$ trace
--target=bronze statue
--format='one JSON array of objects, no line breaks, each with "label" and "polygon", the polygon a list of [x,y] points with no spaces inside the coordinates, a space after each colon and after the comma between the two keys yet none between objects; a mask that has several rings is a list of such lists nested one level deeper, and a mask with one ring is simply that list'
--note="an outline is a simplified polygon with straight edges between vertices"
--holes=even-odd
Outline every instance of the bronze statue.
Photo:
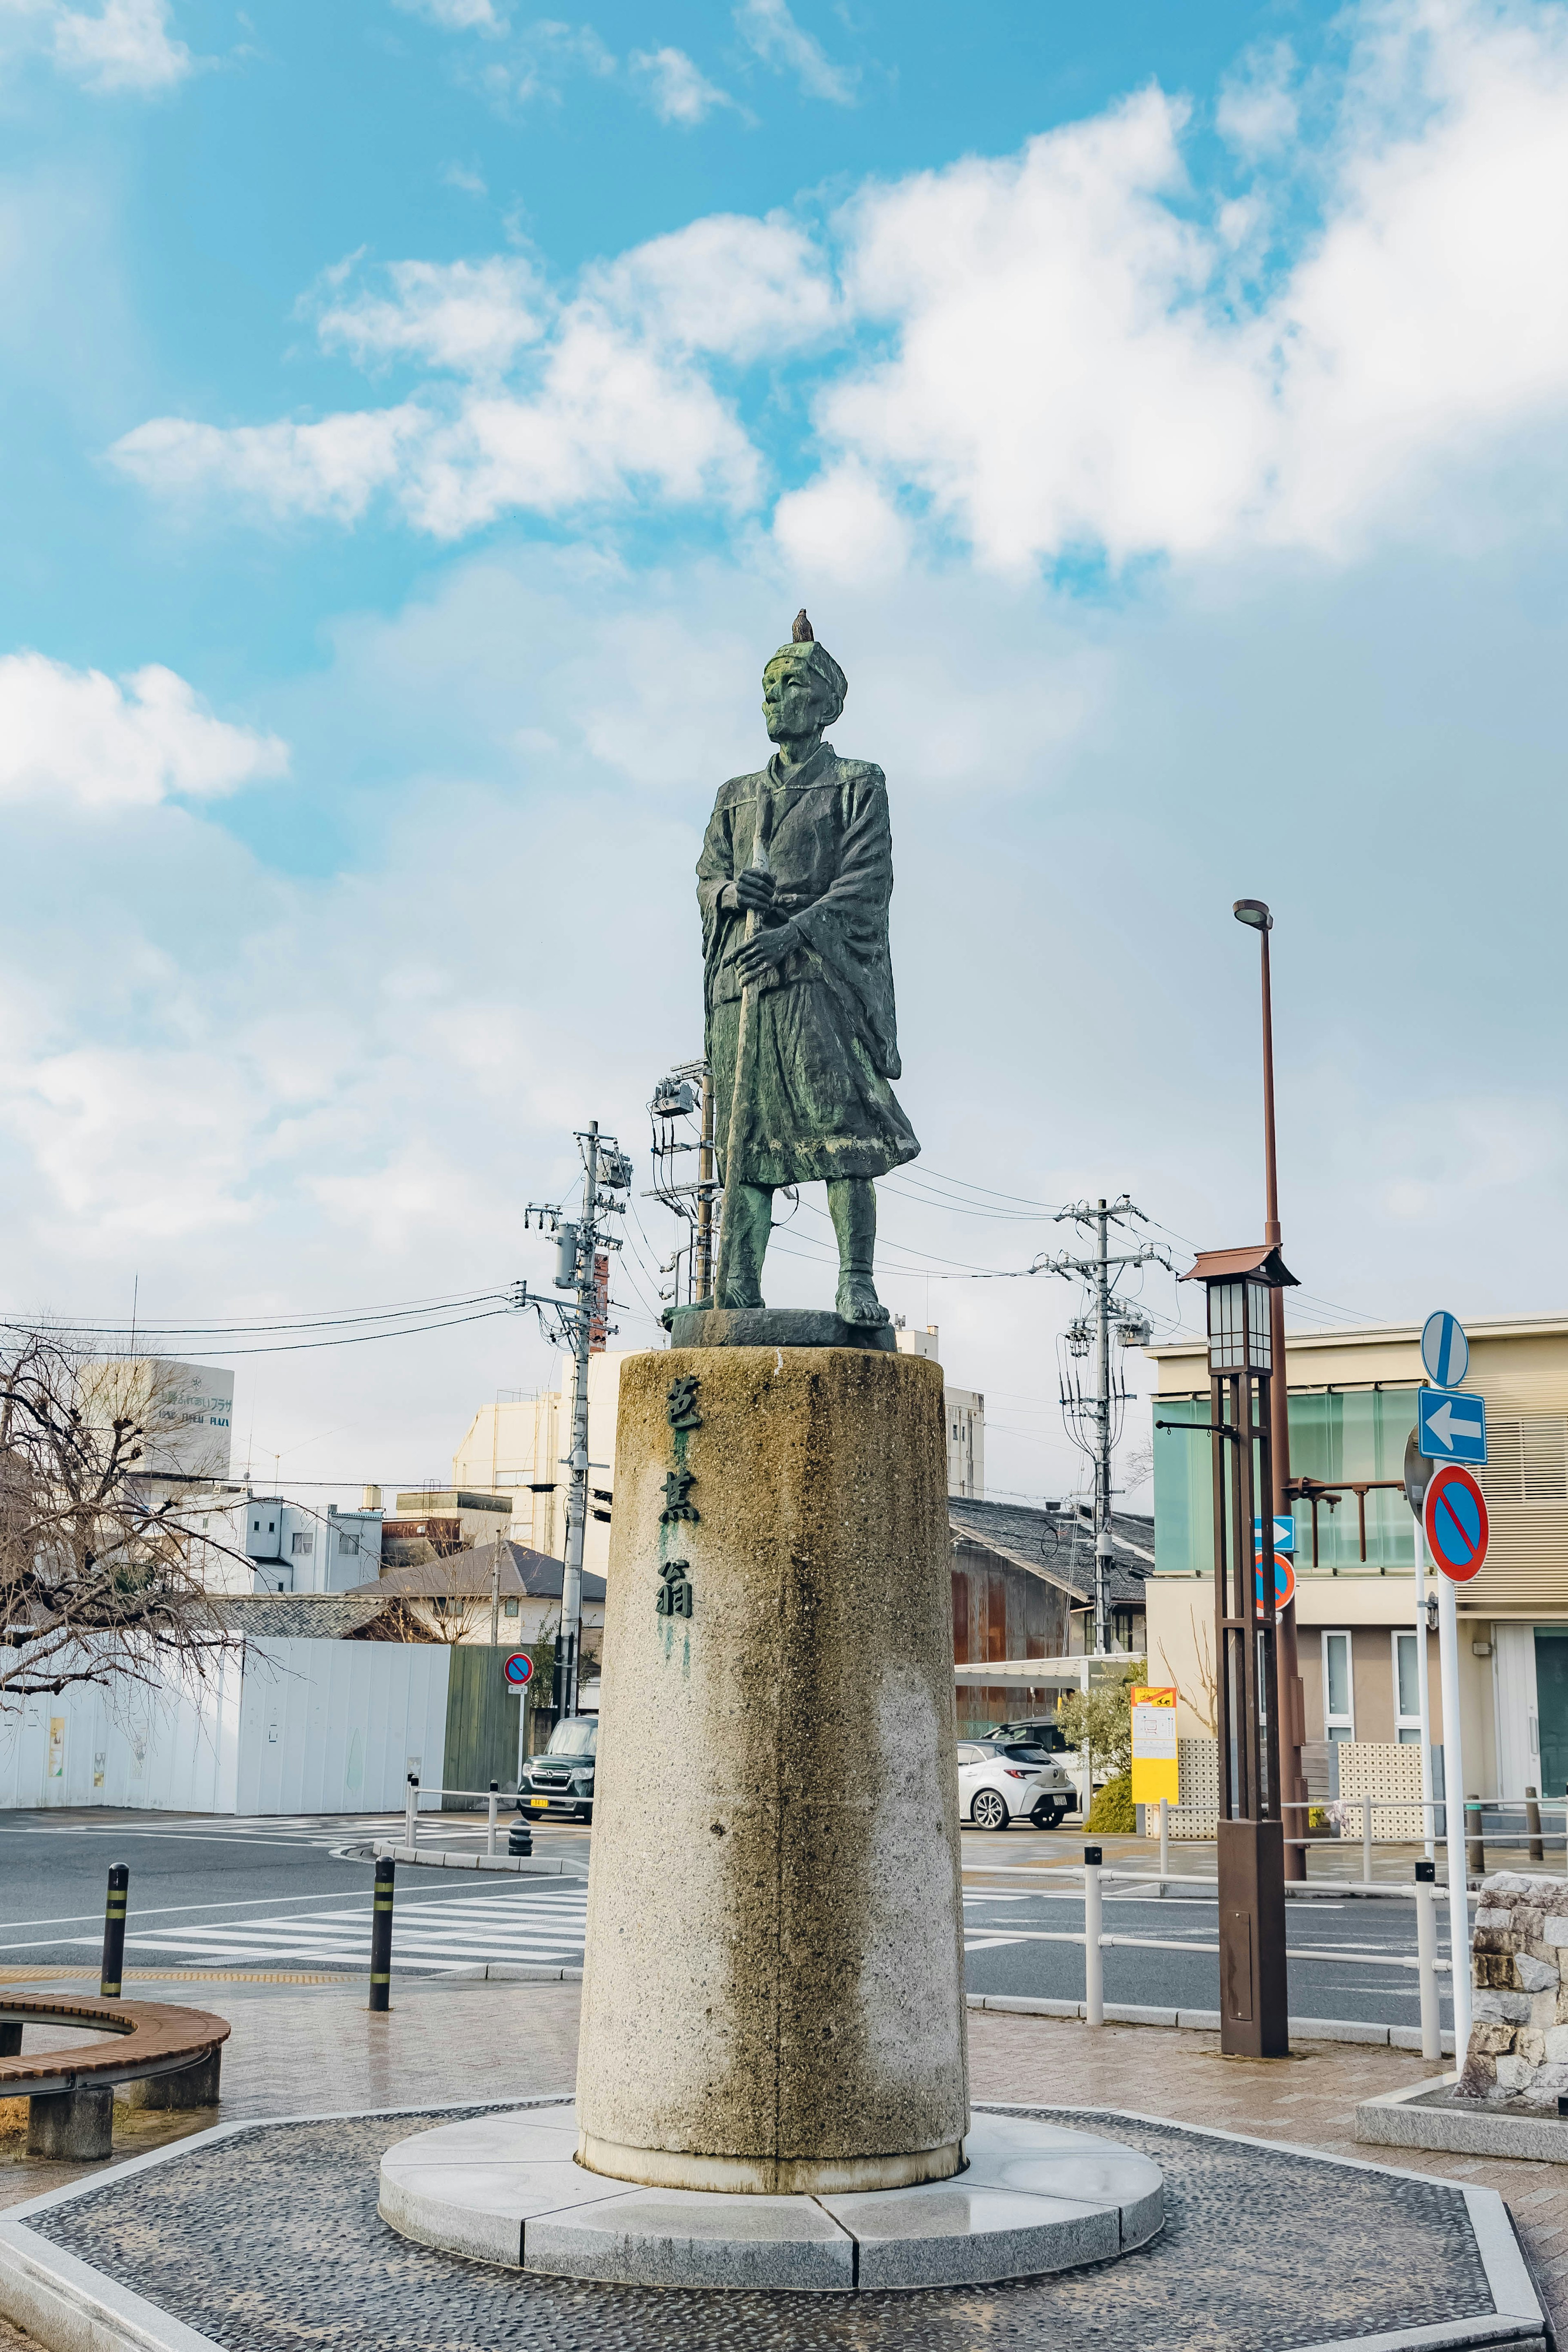
[{"label": "bronze statue", "polygon": [[880,1327],[889,1318],[874,1289],[875,1178],[916,1157],[921,1147],[889,1083],[900,1076],[888,931],[892,868],[885,776],[874,763],[840,758],[823,734],[843,710],[847,681],[800,612],[792,636],[763,669],[763,719],[776,751],[764,770],[732,779],[720,790],[697,869],[705,955],[706,1050],[715,1097],[715,1135],[725,1196],[713,1303],[721,1308],[758,1307],[774,1189],[824,1180],[841,1259],[836,1308],[846,1323]]}]

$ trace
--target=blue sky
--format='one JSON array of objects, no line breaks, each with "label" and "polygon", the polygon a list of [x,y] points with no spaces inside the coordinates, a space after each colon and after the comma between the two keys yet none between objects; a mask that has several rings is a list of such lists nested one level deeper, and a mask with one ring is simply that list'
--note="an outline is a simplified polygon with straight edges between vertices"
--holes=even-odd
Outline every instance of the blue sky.
[{"label": "blue sky", "polygon": [[[108,1318],[140,1295],[170,1321],[444,1295],[543,1266],[517,1212],[570,1181],[569,1129],[595,1112],[640,1151],[650,1082],[700,1037],[690,866],[715,785],[761,758],[757,673],[803,600],[852,681],[838,748],[882,761],[893,796],[903,1093],[934,1171],[1041,1203],[1124,1189],[1189,1241],[1248,1239],[1258,1221],[1255,964],[1229,901],[1260,894],[1275,904],[1286,1233],[1317,1319],[1561,1307],[1563,431],[1568,397],[1568,26],[1559,7],[1394,0],[1361,6],[884,8],[765,0],[542,20],[495,0],[233,8],[190,0],[0,0],[0,341],[7,555],[0,583],[0,807],[14,881],[0,1012],[0,1177],[9,1202],[9,1308]],[[532,1327],[510,1320],[399,1347],[239,1360],[238,1424],[297,1475],[406,1481],[439,1473],[475,1405],[546,1374]],[[1073,1475],[1053,1399],[1066,1286],[941,1278],[1022,1264],[1060,1233],[900,1201],[884,1203],[890,1304],[942,1328],[952,1377],[988,1392],[996,1491],[1053,1493]],[[642,1338],[669,1230],[646,1203],[621,1339]],[[779,1297],[815,1298],[827,1276],[812,1251],[778,1265]]]}]

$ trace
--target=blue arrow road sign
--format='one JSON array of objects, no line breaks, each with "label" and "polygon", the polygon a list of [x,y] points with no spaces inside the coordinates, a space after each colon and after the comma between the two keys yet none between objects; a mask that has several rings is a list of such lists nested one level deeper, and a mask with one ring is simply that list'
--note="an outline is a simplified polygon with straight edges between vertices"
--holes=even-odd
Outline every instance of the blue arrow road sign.
[{"label": "blue arrow road sign", "polygon": [[1427,1387],[1417,1391],[1420,1454],[1429,1459],[1483,1466],[1488,1460],[1484,1398],[1475,1393]]},{"label": "blue arrow road sign", "polygon": [[[1293,1516],[1271,1515],[1272,1549],[1275,1553],[1287,1556],[1294,1553],[1296,1541],[1296,1532]],[[1254,1525],[1255,1551],[1263,1546],[1263,1523],[1261,1517],[1255,1517]]]},{"label": "blue arrow road sign", "polygon": [[1467,1376],[1469,1354],[1467,1336],[1457,1318],[1445,1310],[1431,1314],[1423,1328],[1421,1346],[1422,1360],[1429,1381],[1439,1388],[1453,1388],[1462,1383]]}]

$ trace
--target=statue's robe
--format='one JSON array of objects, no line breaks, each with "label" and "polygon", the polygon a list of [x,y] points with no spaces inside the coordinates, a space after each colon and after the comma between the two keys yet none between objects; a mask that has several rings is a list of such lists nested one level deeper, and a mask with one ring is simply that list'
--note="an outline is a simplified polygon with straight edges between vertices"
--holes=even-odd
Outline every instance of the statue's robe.
[{"label": "statue's robe", "polygon": [[[917,1155],[920,1146],[889,1082],[900,1075],[887,923],[893,876],[884,773],[872,763],[839,758],[826,741],[801,767],[781,772],[776,755],[764,771],[731,779],[719,793],[697,869],[705,957],[706,1049],[715,1097],[715,1132],[722,1178],[767,1187],[883,1174]],[[745,911],[720,904],[722,893],[754,859],[760,795],[769,803],[768,861],[776,885],[770,924],[794,920],[803,942],[754,984],[747,1054],[751,1076],[734,1137],[736,1167],[727,1166],[742,995],[734,963],[747,936]]]}]

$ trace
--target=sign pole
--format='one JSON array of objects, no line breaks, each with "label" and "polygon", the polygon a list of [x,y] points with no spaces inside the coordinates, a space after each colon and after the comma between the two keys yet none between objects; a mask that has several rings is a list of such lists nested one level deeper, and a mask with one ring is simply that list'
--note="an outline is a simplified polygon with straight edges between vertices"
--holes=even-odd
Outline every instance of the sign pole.
[{"label": "sign pole", "polygon": [[1427,1861],[1435,1860],[1435,1776],[1432,1753],[1430,1689],[1426,1596],[1426,1555],[1424,1526],[1418,1514],[1415,1525],[1415,1574],[1418,1706],[1420,1727],[1420,1767],[1424,1832],[1424,1854]]},{"label": "sign pole", "polygon": [[1451,1985],[1456,2063],[1462,2067],[1471,2026],[1470,1948],[1463,1803],[1465,1790],[1461,1736],[1456,1588],[1448,1575],[1438,1576],[1439,1656],[1444,1737],[1445,1797],[1451,1964]]}]

